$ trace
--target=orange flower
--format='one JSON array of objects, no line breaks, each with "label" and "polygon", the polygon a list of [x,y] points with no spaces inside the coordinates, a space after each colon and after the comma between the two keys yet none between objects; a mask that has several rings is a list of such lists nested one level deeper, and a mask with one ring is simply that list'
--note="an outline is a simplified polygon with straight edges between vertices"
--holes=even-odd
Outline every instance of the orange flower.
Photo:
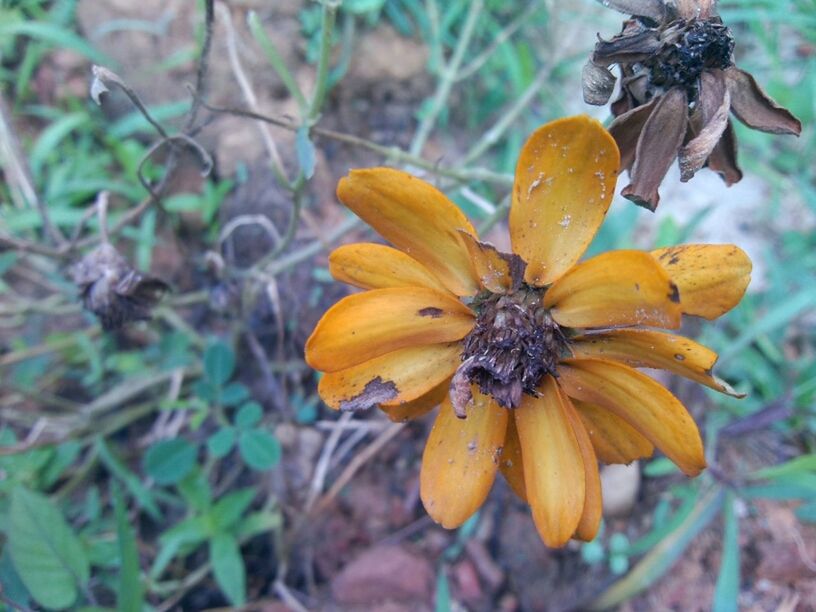
[{"label": "orange flower", "polygon": [[687,245],[649,252],[626,250],[610,252],[577,263],[603,220],[613,195],[620,159],[615,142],[596,120],[576,116],[542,126],[526,142],[517,165],[509,223],[513,254],[505,254],[478,240],[475,230],[458,208],[433,186],[406,173],[388,168],[354,170],[338,184],[338,198],[397,248],[370,243],[341,246],[330,255],[330,269],[335,278],[368,290],[342,299],[324,315],[306,344],[306,361],[324,374],[319,385],[320,396],[334,409],[355,410],[378,406],[394,420],[417,418],[442,403],[421,459],[421,496],[428,513],[446,528],[458,527],[482,505],[499,470],[517,494],[530,504],[537,529],[547,546],[563,546],[571,537],[590,541],[596,534],[601,516],[601,493],[597,462],[628,463],[659,449],[691,477],[706,467],[699,431],[684,406],[666,389],[634,367],[663,368],[725,393],[735,393],[710,373],[717,354],[690,339],[641,327],[677,329],[683,313],[713,319],[737,305],[748,283],[752,264],[742,250],[730,245]]}]

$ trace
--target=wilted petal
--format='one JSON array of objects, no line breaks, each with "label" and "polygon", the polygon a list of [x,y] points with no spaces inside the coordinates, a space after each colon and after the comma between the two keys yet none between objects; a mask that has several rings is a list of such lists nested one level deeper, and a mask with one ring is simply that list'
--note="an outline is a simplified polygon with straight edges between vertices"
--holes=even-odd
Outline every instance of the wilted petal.
[{"label": "wilted petal", "polygon": [[586,494],[585,470],[580,446],[565,407],[565,400],[553,378],[546,375],[542,381],[539,398],[524,394],[521,405],[514,412],[522,451],[526,492],[535,525],[545,544],[551,547],[563,547],[575,532],[582,516]]},{"label": "wilted petal", "polygon": [[321,377],[318,388],[319,395],[328,406],[334,409],[355,411],[367,409],[378,404],[399,404],[416,399],[432,390],[435,386],[451,377],[461,362],[460,356],[462,348],[460,342],[410,347],[400,349],[344,370],[326,373]]},{"label": "wilted petal", "polygon": [[678,156],[681,175],[681,181],[686,182],[692,178],[697,171],[703,167],[728,125],[730,105],[730,96],[725,83],[725,78],[722,70],[709,70],[702,73],[700,81],[700,91],[698,109],[701,130],[680,151]]},{"label": "wilted petal", "polygon": [[351,367],[393,351],[411,346],[457,341],[464,337],[473,328],[473,313],[463,304],[447,294],[419,287],[372,290],[346,297],[329,309],[320,320],[306,344],[305,357],[308,364],[314,369],[325,372],[333,372]]},{"label": "wilted petal", "polygon": [[356,243],[342,246],[334,250],[329,257],[329,271],[335,279],[361,288],[370,289],[413,286],[426,287],[447,293],[446,287],[423,265],[408,255],[397,249],[383,245],[368,243]]},{"label": "wilted petal", "polygon": [[598,458],[605,464],[629,464],[638,459],[652,456],[654,449],[653,445],[631,425],[611,411],[603,407],[573,398],[572,401],[589,435]]},{"label": "wilted petal", "polygon": [[563,405],[579,445],[584,465],[586,489],[584,505],[580,521],[573,537],[583,541],[591,541],[596,535],[600,526],[602,515],[602,492],[597,459],[590,437],[581,419],[569,398],[562,395],[564,400]]},{"label": "wilted petal", "polygon": [[608,131],[615,140],[620,151],[621,161],[621,169],[630,170],[635,160],[637,143],[644,127],[659,98],[654,98],[647,103],[636,107],[620,115],[610,124]]},{"label": "wilted petal", "polygon": [[736,135],[731,121],[729,119],[726,128],[719,141],[709,156],[707,164],[708,168],[718,173],[725,182],[728,187],[742,180],[743,174],[737,162],[737,146]]},{"label": "wilted petal", "polygon": [[616,80],[614,76],[607,67],[597,65],[590,59],[585,64],[582,71],[582,84],[584,101],[588,104],[601,106],[607,103],[612,94]]},{"label": "wilted petal", "polygon": [[420,495],[426,510],[433,519],[444,527],[450,529],[460,526],[480,507],[486,498],[494,480],[506,434],[509,411],[500,407],[489,397],[481,394],[475,386],[473,390],[473,404],[468,407],[467,418],[461,419],[456,416],[449,400],[443,401],[424,449],[420,477]]},{"label": "wilted petal", "polygon": [[466,232],[462,232],[462,237],[473,262],[474,268],[482,286],[494,293],[509,293],[518,289],[524,279],[525,262],[517,255],[500,253],[492,244],[481,242]]},{"label": "wilted petal", "polygon": [[801,135],[801,122],[791,113],[786,109],[780,106],[765,93],[750,74],[733,65],[725,71],[727,85],[731,98],[731,109],[740,120],[751,128],[771,133]]},{"label": "wilted petal", "polygon": [[669,168],[676,157],[685,137],[688,119],[687,97],[684,88],[674,87],[661,97],[645,124],[637,144],[635,161],[630,172],[630,184],[622,190],[622,195],[639,205],[654,210],[659,202],[658,189]]},{"label": "wilted petal", "polygon": [[524,478],[523,458],[517,428],[515,421],[515,414],[513,411],[508,422],[507,432],[499,464],[499,468],[512,490],[526,503],[527,500]]},{"label": "wilted petal", "polygon": [[513,250],[527,262],[525,281],[539,287],[553,282],[577,261],[591,241],[604,218],[612,198],[619,164],[618,150],[613,140],[599,122],[586,116],[577,116],[551,122],[535,131],[522,148],[516,170],[509,221]]},{"label": "wilted petal", "polygon": [[666,271],[679,290],[681,308],[684,313],[710,319],[714,319],[729,311],[738,304],[746,290],[751,278],[752,263],[746,253],[734,245],[688,244],[654,250],[651,254]]},{"label": "wilted petal", "polygon": [[663,369],[695,381],[726,394],[738,397],[744,397],[726,383],[713,376],[712,370],[717,360],[717,354],[706,347],[688,338],[667,333],[650,330],[634,330],[626,329],[585,335],[571,339],[570,347],[575,357],[597,357],[621,361],[631,366]]},{"label": "wilted petal", "polygon": [[649,325],[675,329],[680,326],[681,312],[676,287],[665,272],[647,252],[622,250],[604,253],[575,266],[548,289],[544,296],[544,306],[552,309],[552,317],[560,325],[570,327],[609,327],[635,325]]},{"label": "wilted petal", "polygon": [[591,61],[600,66],[608,66],[612,64],[630,64],[647,60],[662,48],[663,44],[660,40],[658,31],[650,28],[633,33],[622,34],[614,37],[608,41],[599,41],[595,46]]},{"label": "wilted petal", "polygon": [[569,396],[604,407],[628,422],[678,466],[686,474],[692,476],[699,474],[706,465],[701,438],[697,426],[682,403],[667,390],[651,378],[627,366],[616,362],[598,359],[566,359],[559,368],[559,383]]},{"label": "wilted petal", "polygon": [[465,216],[444,194],[428,183],[407,173],[390,168],[354,169],[338,183],[337,197],[388,241],[424,265],[451,291],[458,295],[473,295],[479,288],[468,255],[459,233],[460,228],[476,236],[475,231]]},{"label": "wilted petal", "polygon": [[597,0],[603,5],[628,15],[635,15],[647,17],[657,22],[661,22],[667,14],[664,0]]},{"label": "wilted petal", "polygon": [[404,422],[415,419],[423,416],[442,403],[447,396],[450,382],[449,378],[440,383],[430,391],[416,399],[411,401],[395,405],[380,405],[379,407],[388,417],[392,422]]}]

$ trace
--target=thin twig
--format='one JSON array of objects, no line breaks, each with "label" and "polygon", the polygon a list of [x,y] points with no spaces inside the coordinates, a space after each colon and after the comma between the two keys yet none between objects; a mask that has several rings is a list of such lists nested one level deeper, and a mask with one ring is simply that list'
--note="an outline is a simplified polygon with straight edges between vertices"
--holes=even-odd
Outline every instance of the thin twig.
[{"label": "thin twig", "polygon": [[190,132],[194,127],[200,107],[200,100],[206,95],[209,60],[212,43],[213,34],[214,12],[214,0],[205,0],[204,5],[205,11],[204,38],[196,75],[196,83],[192,103],[184,129],[185,132]]},{"label": "thin twig", "polygon": [[[338,444],[344,430],[343,427],[338,427],[332,431],[325,443],[319,459],[315,468],[313,477],[310,486],[308,497],[304,507],[306,512],[310,512],[322,490],[328,471],[332,455]],[[342,414],[338,421],[342,426],[349,422],[353,417],[353,412],[347,412]]]}]

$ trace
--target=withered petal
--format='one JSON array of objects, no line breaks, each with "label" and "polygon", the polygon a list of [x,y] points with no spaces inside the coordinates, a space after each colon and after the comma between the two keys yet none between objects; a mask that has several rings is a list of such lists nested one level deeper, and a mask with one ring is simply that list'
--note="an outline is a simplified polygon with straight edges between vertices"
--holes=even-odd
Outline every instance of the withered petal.
[{"label": "withered petal", "polygon": [[731,109],[739,120],[751,128],[770,133],[801,135],[801,122],[789,111],[779,105],[764,92],[751,74],[733,66],[725,70],[726,82],[731,98]]},{"label": "withered petal", "polygon": [[725,182],[728,187],[742,180],[743,174],[738,164],[737,157],[737,146],[736,135],[731,121],[729,119],[726,128],[719,141],[710,154],[707,164],[708,168],[718,173]]},{"label": "withered petal", "polygon": [[601,40],[596,45],[591,60],[595,64],[601,66],[608,66],[612,64],[628,63],[629,64],[643,61],[651,57],[663,47],[657,30],[649,28],[632,34],[623,34],[615,36],[608,41]]},{"label": "withered petal", "polygon": [[676,157],[685,136],[688,122],[687,95],[683,88],[674,87],[661,97],[645,124],[638,141],[635,160],[630,175],[630,184],[621,192],[623,196],[639,205],[654,211],[659,203],[658,189],[671,164]]},{"label": "withered petal", "polygon": [[610,124],[608,130],[617,143],[621,157],[621,169],[630,170],[635,159],[637,143],[640,135],[659,98],[654,98],[646,104],[638,106],[619,116]]},{"label": "withered petal", "polygon": [[700,81],[700,89],[698,115],[701,127],[694,137],[680,151],[678,155],[682,183],[690,180],[698,170],[702,168],[728,125],[730,105],[730,96],[725,83],[725,78],[722,70],[710,70],[702,73]]},{"label": "withered petal", "polygon": [[661,22],[668,14],[667,9],[663,0],[597,0],[604,5],[625,14],[647,17],[657,22]]},{"label": "withered petal", "polygon": [[582,72],[582,85],[584,101],[588,104],[599,106],[605,105],[609,100],[612,94],[616,80],[616,78],[607,67],[596,65],[590,58],[584,66]]}]

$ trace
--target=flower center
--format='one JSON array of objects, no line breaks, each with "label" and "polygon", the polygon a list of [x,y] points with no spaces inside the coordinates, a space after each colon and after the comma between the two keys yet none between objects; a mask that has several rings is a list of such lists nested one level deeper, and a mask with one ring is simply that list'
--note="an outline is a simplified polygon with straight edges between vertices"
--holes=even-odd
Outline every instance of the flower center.
[{"label": "flower center", "polygon": [[683,86],[689,91],[689,99],[696,99],[696,86],[702,72],[706,69],[725,69],[733,64],[734,40],[729,29],[720,22],[719,17],[708,20],[677,21],[671,24],[662,32],[661,37],[665,43],[663,50],[654,57],[643,63],[649,71],[649,79],[651,84],[662,87]]},{"label": "flower center", "polygon": [[470,334],[465,338],[461,364],[451,384],[451,397],[454,408],[459,416],[464,416],[465,408],[470,399],[470,384],[477,384],[482,393],[492,396],[499,405],[508,408],[518,408],[523,393],[536,396],[536,389],[545,374],[555,375],[557,362],[570,351],[565,331],[558,326],[542,303],[545,290],[523,284],[515,293],[503,295],[485,291],[477,296],[472,305],[477,314],[476,324]]}]

